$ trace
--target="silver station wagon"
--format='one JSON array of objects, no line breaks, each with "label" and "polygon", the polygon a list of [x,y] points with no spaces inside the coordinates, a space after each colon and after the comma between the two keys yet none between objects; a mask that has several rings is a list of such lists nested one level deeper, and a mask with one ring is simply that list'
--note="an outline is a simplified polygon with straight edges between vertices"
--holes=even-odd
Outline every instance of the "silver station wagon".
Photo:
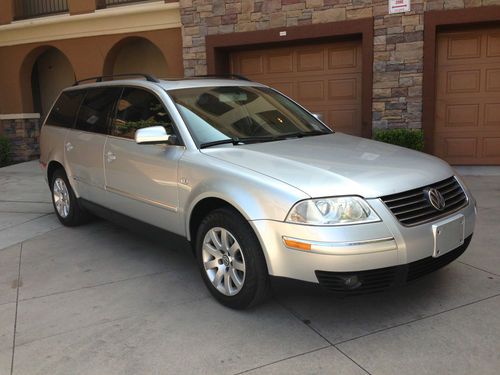
[{"label": "silver station wagon", "polygon": [[476,203],[469,190],[448,164],[432,156],[403,148],[335,132],[298,104],[270,87],[241,79],[202,78],[162,81],[146,74],[143,79],[104,80],[99,77],[89,84],[80,82],[62,92],[48,115],[41,132],[41,163],[51,190],[56,215],[64,225],[72,226],[84,223],[92,212],[107,212],[147,223],[184,237],[191,243],[204,282],[214,297],[223,304],[232,308],[242,309],[261,303],[269,293],[271,276],[318,284],[337,294],[358,294],[379,291],[406,283],[446,265],[462,254],[470,242],[475,225]]}]

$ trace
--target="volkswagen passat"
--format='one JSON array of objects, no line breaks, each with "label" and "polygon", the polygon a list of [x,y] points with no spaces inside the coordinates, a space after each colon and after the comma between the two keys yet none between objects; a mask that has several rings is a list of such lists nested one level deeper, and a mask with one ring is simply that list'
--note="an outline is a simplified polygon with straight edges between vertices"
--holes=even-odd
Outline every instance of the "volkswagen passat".
[{"label": "volkswagen passat", "polygon": [[432,156],[379,142],[335,132],[298,104],[269,87],[245,80],[217,79],[190,79],[166,81],[147,76],[145,80],[129,79],[76,85],[62,91],[41,129],[41,163],[51,190],[56,215],[64,225],[72,226],[85,222],[89,212],[97,210],[121,214],[186,237],[192,244],[203,280],[214,297],[224,305],[234,308],[245,308],[263,301],[269,289],[269,275],[320,284],[329,290],[340,293],[364,293],[382,290],[410,281],[446,265],[465,251],[472,236],[475,220],[475,201],[464,183],[445,162]]}]

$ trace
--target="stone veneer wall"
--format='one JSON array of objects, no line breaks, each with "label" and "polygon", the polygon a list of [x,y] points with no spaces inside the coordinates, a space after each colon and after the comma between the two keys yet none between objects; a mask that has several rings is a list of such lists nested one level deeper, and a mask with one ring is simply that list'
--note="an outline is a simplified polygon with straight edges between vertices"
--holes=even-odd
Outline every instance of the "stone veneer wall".
[{"label": "stone veneer wall", "polygon": [[11,156],[14,163],[22,162],[37,159],[40,154],[39,140],[40,134],[40,125],[41,123],[39,118],[25,118],[21,119],[0,119],[0,127],[3,131],[1,133],[11,141]]},{"label": "stone veneer wall", "polygon": [[388,0],[225,0],[180,0],[183,38],[183,49],[185,76],[206,74],[207,69],[206,60],[205,35],[261,30],[279,27],[303,25],[374,17],[373,116],[373,128],[398,127],[422,128],[423,33],[424,11],[431,10],[454,9],[491,5],[500,5],[500,0],[411,0],[411,13],[388,15]]}]

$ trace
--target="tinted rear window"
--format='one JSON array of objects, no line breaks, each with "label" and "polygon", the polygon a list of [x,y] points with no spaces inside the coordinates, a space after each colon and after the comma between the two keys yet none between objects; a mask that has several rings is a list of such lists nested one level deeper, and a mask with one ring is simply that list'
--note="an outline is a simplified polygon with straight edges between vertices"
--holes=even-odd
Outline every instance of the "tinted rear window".
[{"label": "tinted rear window", "polygon": [[121,88],[115,87],[107,88],[89,89],[80,109],[76,123],[76,129],[103,134],[109,134],[109,121],[111,112],[113,109],[116,101],[121,92]]},{"label": "tinted rear window", "polygon": [[81,102],[86,92],[82,90],[78,90],[76,91],[71,91],[63,92],[55,104],[52,110],[47,119],[46,124],[49,125],[71,128],[74,125],[75,117]]}]

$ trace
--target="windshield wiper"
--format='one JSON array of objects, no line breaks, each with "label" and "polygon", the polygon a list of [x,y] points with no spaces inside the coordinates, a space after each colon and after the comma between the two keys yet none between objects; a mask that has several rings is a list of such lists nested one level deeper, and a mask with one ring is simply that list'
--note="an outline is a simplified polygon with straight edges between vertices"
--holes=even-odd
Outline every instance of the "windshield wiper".
[{"label": "windshield wiper", "polygon": [[232,143],[233,145],[244,144],[264,142],[274,141],[284,139],[280,136],[254,136],[252,137],[244,137],[240,138],[236,137],[228,139],[219,140],[210,142],[202,143],[199,147],[200,149],[223,144],[228,144]]},{"label": "windshield wiper", "polygon": [[282,136],[283,139],[294,137],[300,138],[310,136],[323,135],[327,134],[331,134],[334,132],[327,132],[320,130],[312,130],[314,131],[303,132],[299,132],[284,134]]},{"label": "windshield wiper", "polygon": [[234,138],[225,139],[214,141],[209,142],[201,143],[199,147],[200,149],[218,145],[227,144],[232,143],[230,144],[237,145],[242,142],[241,141],[239,138],[234,137]]},{"label": "windshield wiper", "polygon": [[306,132],[298,132],[279,135],[273,136],[261,136],[245,137],[239,138],[237,137],[209,142],[203,143],[199,146],[200,149],[218,145],[227,144],[231,144],[236,145],[244,143],[244,144],[275,141],[288,139],[289,138],[300,138],[308,136],[320,135],[327,134],[332,134],[324,131],[317,130]]}]

